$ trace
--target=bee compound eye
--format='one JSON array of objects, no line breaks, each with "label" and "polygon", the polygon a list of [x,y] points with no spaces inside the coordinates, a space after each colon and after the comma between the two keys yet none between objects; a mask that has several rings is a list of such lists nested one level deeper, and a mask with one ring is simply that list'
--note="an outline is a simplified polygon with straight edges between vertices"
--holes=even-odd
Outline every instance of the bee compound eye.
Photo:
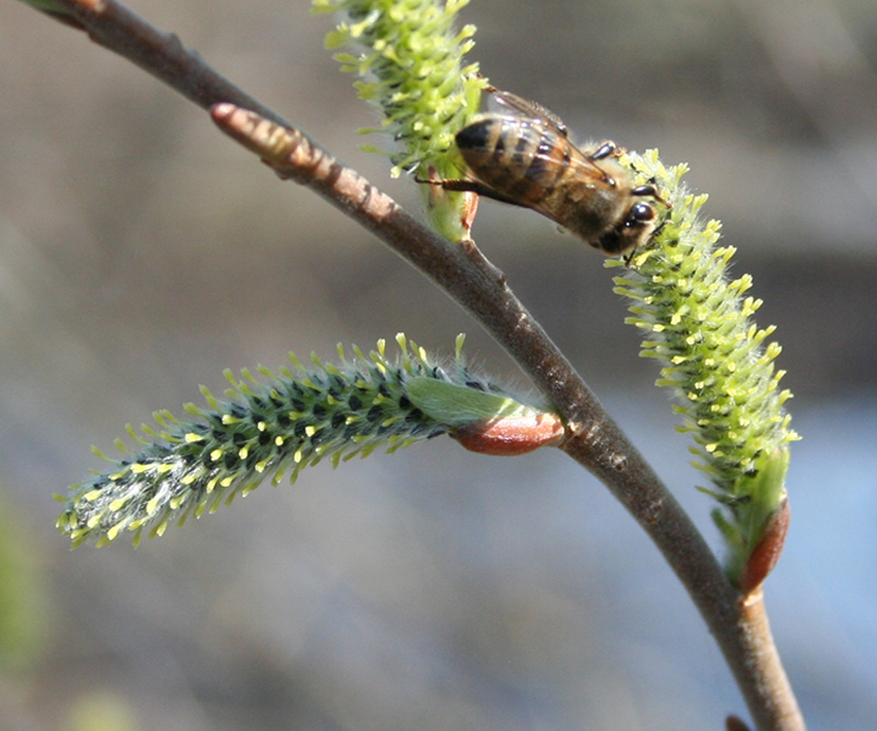
[{"label": "bee compound eye", "polygon": [[634,225],[652,222],[656,217],[656,212],[653,206],[647,203],[642,202],[634,204],[629,212],[627,219],[628,225]]}]

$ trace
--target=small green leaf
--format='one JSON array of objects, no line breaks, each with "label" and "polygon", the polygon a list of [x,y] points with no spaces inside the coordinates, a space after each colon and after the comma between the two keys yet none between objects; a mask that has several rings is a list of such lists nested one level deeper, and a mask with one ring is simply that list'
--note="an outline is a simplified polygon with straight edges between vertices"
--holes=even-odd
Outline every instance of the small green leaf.
[{"label": "small green leaf", "polygon": [[420,377],[411,379],[406,385],[409,397],[414,404],[428,415],[449,426],[458,427],[477,421],[538,414],[539,411],[507,396],[488,393],[468,387],[427,378]]}]

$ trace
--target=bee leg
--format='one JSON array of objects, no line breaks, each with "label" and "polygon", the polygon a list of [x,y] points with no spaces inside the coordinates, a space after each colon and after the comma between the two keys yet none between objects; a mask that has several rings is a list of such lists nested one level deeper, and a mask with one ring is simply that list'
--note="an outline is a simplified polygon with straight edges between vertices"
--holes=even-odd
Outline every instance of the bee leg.
[{"label": "bee leg", "polygon": [[587,155],[587,159],[595,170],[599,173],[605,183],[612,187],[616,187],[616,181],[602,168],[596,163],[610,157],[618,157],[624,152],[624,148],[619,148],[613,141],[606,141],[599,146],[595,151]]},{"label": "bee leg", "polygon": [[442,187],[445,190],[459,192],[473,192],[480,196],[505,203],[526,208],[531,206],[514,199],[504,196],[485,184],[478,181],[463,179],[423,179],[415,177],[415,182],[425,184]]},{"label": "bee leg", "polygon": [[415,182],[422,184],[437,186],[449,191],[466,192],[473,192],[482,195],[489,195],[490,188],[479,182],[463,179],[423,179],[415,176]]},{"label": "bee leg", "polygon": [[617,146],[613,141],[606,141],[591,154],[589,155],[589,159],[593,161],[600,160],[610,157],[617,157],[622,153],[622,149]]},{"label": "bee leg", "polygon": [[[483,185],[469,180],[440,179],[434,176],[426,179],[415,176],[414,180],[418,183],[433,186],[430,197],[430,205],[436,205],[436,193],[435,188],[441,188],[445,190],[475,193],[470,196],[465,196],[460,221],[468,236],[477,211],[480,189],[472,189],[468,184],[478,186]],[[434,167],[430,166],[429,171],[431,176],[438,175]]]},{"label": "bee leg", "polygon": [[652,183],[650,183],[634,187],[631,191],[631,194],[637,196],[646,196],[651,197],[655,200],[668,208],[672,208],[672,204],[664,199],[658,192],[657,187]]}]

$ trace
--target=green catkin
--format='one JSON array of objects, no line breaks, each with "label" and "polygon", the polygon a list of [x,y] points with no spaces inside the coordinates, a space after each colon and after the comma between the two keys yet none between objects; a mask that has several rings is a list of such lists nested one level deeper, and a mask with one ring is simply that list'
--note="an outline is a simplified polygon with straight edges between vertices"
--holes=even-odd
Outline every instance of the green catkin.
[{"label": "green catkin", "polygon": [[[458,178],[462,171],[454,147],[454,136],[479,109],[481,91],[487,82],[478,75],[478,64],[465,64],[463,58],[473,45],[474,26],[468,25],[456,30],[456,16],[469,0],[313,0],[314,12],[339,12],[342,18],[335,31],[326,35],[327,48],[350,47],[353,52],[340,52],[335,55],[343,71],[356,73],[360,78],[355,84],[360,96],[376,106],[382,116],[381,127],[360,130],[360,132],[386,132],[399,146],[388,153],[393,163],[392,175],[396,177],[403,171],[416,170],[421,177],[429,177],[431,167],[439,178]],[[423,186],[433,225],[450,240],[459,240],[468,234],[461,221],[465,214],[465,195]],[[367,150],[381,152],[373,146],[365,146]]]},{"label": "green catkin", "polygon": [[[707,196],[692,196],[680,182],[688,167],[681,165],[668,169],[659,162],[656,151],[647,151],[643,156],[629,155],[626,159],[643,181],[652,180],[673,206],[652,245],[631,255],[628,272],[615,278],[616,291],[631,300],[629,323],[643,331],[643,356],[656,358],[662,365],[658,385],[672,387],[680,403],[674,409],[683,416],[682,431],[692,432],[696,445],[691,451],[699,458],[695,464],[712,482],[715,489],[705,490],[723,505],[712,514],[730,547],[727,565],[730,577],[736,580],[748,556],[760,540],[764,526],[785,495],[784,481],[788,460],[788,443],[799,438],[789,427],[790,417],[782,407],[792,394],[777,385],[784,374],[773,367],[781,348],[775,343],[764,344],[775,328],[758,329],[751,318],[762,302],[744,295],[753,282],[747,274],[732,280],[727,271],[734,247],[718,246],[720,224],[714,220],[705,221],[697,215]],[[607,260],[607,267],[623,266],[624,261]]]},{"label": "green catkin", "polygon": [[[166,410],[154,414],[159,430],[144,424],[139,435],[131,426],[127,431],[140,448],[132,453],[119,441],[122,459],[105,458],[111,466],[82,483],[72,486],[57,524],[76,546],[89,540],[103,546],[124,533],[132,533],[136,544],[144,530],[150,537],[163,534],[170,522],[213,511],[239,494],[245,496],[269,476],[276,486],[287,473],[293,482],[303,468],[329,458],[334,466],[357,455],[366,456],[382,445],[389,452],[450,431],[469,421],[485,418],[484,398],[490,395],[488,408],[499,414],[509,412],[509,405],[528,410],[496,387],[469,371],[462,358],[462,336],[458,339],[456,360],[442,368],[423,350],[400,334],[396,339],[401,352],[397,360],[387,359],[384,340],[366,357],[357,347],[350,362],[339,345],[340,364],[322,363],[314,355],[308,368],[291,355],[295,371],[283,367],[278,375],[260,366],[261,381],[245,370],[239,380],[226,370],[231,386],[226,392],[227,400],[221,400],[202,387],[206,407],[188,404],[183,408],[194,419],[178,419]],[[427,413],[408,397],[407,386],[425,379],[465,387],[479,406],[469,410],[454,403],[437,406]]]}]

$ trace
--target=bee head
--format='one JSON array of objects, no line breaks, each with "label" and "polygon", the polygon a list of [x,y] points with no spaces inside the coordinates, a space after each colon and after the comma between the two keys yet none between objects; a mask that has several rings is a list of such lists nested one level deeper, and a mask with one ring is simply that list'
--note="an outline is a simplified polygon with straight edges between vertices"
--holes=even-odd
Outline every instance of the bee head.
[{"label": "bee head", "polygon": [[592,242],[593,246],[610,256],[619,255],[645,244],[657,227],[657,211],[654,204],[640,200],[632,205],[624,219],[614,228],[606,232],[598,239]]}]

